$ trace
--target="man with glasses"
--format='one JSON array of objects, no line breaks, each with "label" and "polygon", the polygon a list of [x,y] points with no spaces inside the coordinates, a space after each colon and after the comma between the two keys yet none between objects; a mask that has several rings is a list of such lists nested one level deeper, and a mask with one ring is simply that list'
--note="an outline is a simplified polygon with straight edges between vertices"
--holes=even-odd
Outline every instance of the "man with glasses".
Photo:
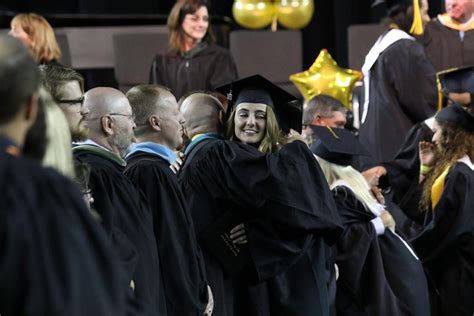
[{"label": "man with glasses", "polygon": [[126,96],[116,89],[99,87],[89,90],[84,96],[84,107],[89,113],[87,117],[87,123],[89,130],[89,135],[86,141],[78,143],[73,150],[75,160],[80,163],[87,163],[91,169],[89,182],[93,199],[92,207],[101,216],[103,226],[112,240],[117,255],[124,272],[124,284],[129,284],[140,306],[151,315],[167,315],[164,303],[164,294],[161,289],[159,259],[153,230],[152,215],[150,209],[138,190],[134,185],[123,173],[126,163],[122,158],[133,140],[135,124],[132,109]]},{"label": "man with glasses", "polygon": [[83,107],[84,97],[84,81],[82,75],[75,71],[75,70],[55,65],[41,65],[40,70],[43,84],[65,115],[69,126],[73,142],[82,141],[87,139],[88,129],[86,125],[85,118],[87,114],[87,109]]}]

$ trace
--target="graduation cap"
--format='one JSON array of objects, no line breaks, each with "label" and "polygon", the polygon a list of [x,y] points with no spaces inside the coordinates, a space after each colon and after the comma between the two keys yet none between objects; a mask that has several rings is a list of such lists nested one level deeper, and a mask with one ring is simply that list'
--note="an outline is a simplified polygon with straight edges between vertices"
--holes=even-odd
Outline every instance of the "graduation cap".
[{"label": "graduation cap", "polygon": [[443,92],[446,94],[450,92],[455,92],[459,93],[464,92],[474,93],[474,67],[469,66],[465,67],[455,68],[439,72],[437,74],[441,84]]},{"label": "graduation cap", "polygon": [[474,132],[474,116],[468,112],[459,104],[456,103],[443,109],[437,113],[436,118],[438,120],[444,121],[451,122],[462,128],[467,131]]},{"label": "graduation cap", "polygon": [[457,93],[461,93],[465,92],[469,93],[474,94],[474,67],[470,66],[465,67],[455,68],[441,71],[436,74],[437,75],[439,110],[443,107],[447,105],[448,94],[452,92]]},{"label": "graduation cap", "polygon": [[295,130],[301,133],[302,127],[302,103],[294,96],[260,75],[254,75],[227,84],[217,88],[215,90],[226,95],[229,101],[229,107],[227,113],[229,115],[233,108],[239,104],[244,102],[251,103],[260,103],[265,104],[273,109],[278,122],[279,126],[283,131],[287,132],[291,129]]},{"label": "graduation cap", "polygon": [[423,35],[423,26],[420,5],[420,0],[374,0],[371,6],[373,8],[377,7],[380,5],[385,5],[387,11],[387,15],[394,11],[397,7],[404,6],[413,6],[413,19],[412,24],[410,29],[410,33],[416,35]]},{"label": "graduation cap", "polygon": [[332,128],[325,126],[310,126],[313,131],[319,138],[309,147],[311,151],[318,156],[334,164],[345,166],[350,165],[353,157],[359,155],[368,156],[369,154],[354,135],[349,130],[338,128]]}]

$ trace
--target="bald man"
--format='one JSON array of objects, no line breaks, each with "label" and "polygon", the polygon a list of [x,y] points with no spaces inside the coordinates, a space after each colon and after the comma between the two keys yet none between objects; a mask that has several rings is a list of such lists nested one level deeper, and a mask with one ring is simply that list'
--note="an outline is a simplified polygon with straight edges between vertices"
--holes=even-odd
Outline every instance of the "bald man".
[{"label": "bald man", "polygon": [[[194,93],[183,100],[180,109],[185,120],[185,126],[191,142],[186,148],[184,164],[179,175],[179,180],[186,197],[205,259],[207,277],[214,294],[215,308],[214,314],[219,316],[258,315],[328,315],[325,240],[331,243],[340,231],[340,222],[326,181],[312,154],[303,142],[297,141],[284,146],[278,153],[265,155],[249,145],[223,140],[220,134],[223,130],[222,118],[225,117],[222,105],[216,97],[203,93]],[[235,227],[244,221],[248,243],[241,244],[236,237]],[[229,254],[227,248],[234,249]],[[255,287],[250,285],[260,283]]]},{"label": "bald man", "polygon": [[168,315],[199,315],[210,314],[212,309],[208,297],[207,283],[205,275],[203,258],[197,243],[191,216],[176,176],[169,167],[174,163],[176,158],[175,150],[181,145],[184,119],[178,108],[176,98],[167,88],[156,85],[141,85],[133,88],[127,92],[127,96],[133,109],[138,127],[136,131],[137,142],[126,157],[128,165],[124,173],[141,189],[146,196],[152,210],[155,235],[159,249],[162,277],[166,299]]},{"label": "bald man", "polygon": [[158,252],[154,237],[151,211],[139,192],[128,178],[122,174],[127,163],[122,158],[132,142],[135,125],[133,113],[127,98],[122,92],[111,88],[94,88],[86,93],[84,97],[84,106],[89,112],[87,123],[89,130],[89,139],[81,143],[73,149],[74,157],[78,162],[88,164],[91,168],[90,182],[91,192],[94,199],[92,206],[101,216],[103,226],[113,242],[115,251],[119,258],[123,273],[123,285],[129,287],[140,306],[144,311],[153,315],[167,315],[159,277],[160,273]]}]

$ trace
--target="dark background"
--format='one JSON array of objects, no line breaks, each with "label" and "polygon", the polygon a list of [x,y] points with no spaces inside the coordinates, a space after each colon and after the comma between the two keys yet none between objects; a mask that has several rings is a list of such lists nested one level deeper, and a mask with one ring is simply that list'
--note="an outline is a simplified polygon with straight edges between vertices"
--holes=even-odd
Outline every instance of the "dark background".
[{"label": "dark background", "polygon": [[[162,24],[166,23],[166,17],[176,0],[36,0],[0,0],[0,9],[4,10],[0,18],[0,26],[8,28],[11,17],[15,14],[21,12],[34,12],[44,15],[53,26],[90,26],[97,25]],[[318,52],[323,48],[327,48],[340,66],[347,67],[347,27],[352,24],[358,24],[377,23],[380,17],[380,12],[375,12],[369,7],[373,0],[315,0],[315,12],[312,20],[308,26],[302,30],[303,37],[304,67],[308,68],[314,60]],[[222,18],[231,16],[232,0],[210,0],[211,6],[210,12],[215,24],[223,23],[230,24],[232,29],[240,29],[231,19]],[[444,0],[429,0],[430,8],[430,16],[434,17],[443,10]],[[102,16],[90,16],[99,14]]]}]

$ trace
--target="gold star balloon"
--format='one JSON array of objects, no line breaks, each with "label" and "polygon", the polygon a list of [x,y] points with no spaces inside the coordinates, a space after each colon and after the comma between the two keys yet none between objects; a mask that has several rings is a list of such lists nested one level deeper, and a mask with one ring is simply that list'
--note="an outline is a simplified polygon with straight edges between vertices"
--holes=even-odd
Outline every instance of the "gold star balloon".
[{"label": "gold star balloon", "polygon": [[362,79],[362,73],[358,71],[339,67],[336,62],[325,48],[319,54],[312,66],[308,70],[291,75],[289,79],[293,82],[303,96],[306,101],[317,95],[322,94],[326,94],[331,96],[338,100],[345,106],[351,110],[352,88],[357,81]]}]

